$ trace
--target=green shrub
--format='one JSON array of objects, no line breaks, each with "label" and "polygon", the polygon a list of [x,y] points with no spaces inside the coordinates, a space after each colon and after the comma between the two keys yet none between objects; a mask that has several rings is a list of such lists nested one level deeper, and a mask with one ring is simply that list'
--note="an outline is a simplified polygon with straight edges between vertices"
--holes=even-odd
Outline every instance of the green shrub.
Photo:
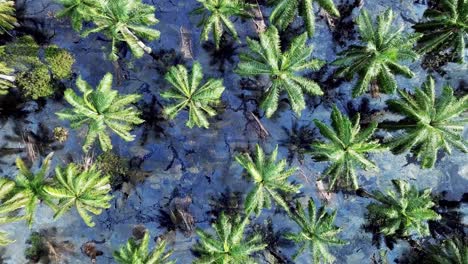
[{"label": "green shrub", "polygon": [[45,50],[45,60],[54,78],[62,80],[70,77],[72,73],[72,65],[74,64],[75,60],[71,53],[63,49],[62,49],[55,45],[50,45]]},{"label": "green shrub", "polygon": [[55,89],[52,83],[52,79],[50,75],[49,70],[45,65],[40,65],[31,71],[20,72],[17,76],[16,82],[19,89],[20,89],[24,96],[36,100],[43,97],[48,97],[54,94]]}]

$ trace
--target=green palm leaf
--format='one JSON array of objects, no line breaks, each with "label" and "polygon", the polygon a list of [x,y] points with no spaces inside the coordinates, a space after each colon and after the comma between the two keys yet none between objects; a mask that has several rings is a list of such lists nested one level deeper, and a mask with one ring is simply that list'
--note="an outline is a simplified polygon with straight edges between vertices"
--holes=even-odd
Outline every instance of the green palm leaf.
[{"label": "green palm leaf", "polygon": [[222,79],[208,79],[205,84],[201,85],[203,74],[201,65],[197,62],[194,62],[191,74],[189,75],[188,70],[182,65],[171,67],[165,78],[172,86],[171,89],[160,94],[164,99],[170,99],[175,101],[175,103],[167,106],[163,109],[165,114],[169,119],[175,118],[179,112],[187,108],[189,112],[189,118],[185,125],[191,128],[194,126],[208,128],[209,124],[207,116],[211,117],[216,115],[216,111],[212,107],[218,104],[224,90],[223,81]]},{"label": "green palm leaf", "polygon": [[282,91],[287,92],[292,109],[299,115],[306,106],[304,96],[304,92],[311,95],[322,95],[323,93],[318,85],[312,80],[299,76],[300,71],[317,70],[323,65],[322,61],[315,59],[310,59],[314,47],[306,45],[307,38],[306,34],[302,34],[293,40],[288,50],[283,53],[281,50],[278,30],[274,27],[270,27],[268,30],[260,34],[260,41],[256,41],[251,39],[247,39],[247,43],[251,51],[249,54],[240,54],[240,62],[236,71],[238,74],[247,76],[268,75],[271,81],[271,87],[269,87],[261,104],[261,108],[265,110],[267,117],[271,117],[277,109],[279,96]]},{"label": "green palm leaf", "polygon": [[114,251],[113,256],[115,261],[120,264],[173,264],[176,262],[168,260],[172,253],[172,251],[165,252],[166,242],[163,240],[159,242],[152,252],[148,252],[148,248],[149,244],[150,236],[148,231],[146,231],[144,236],[140,242],[138,243],[134,238],[130,238],[125,246],[124,246],[117,251]]},{"label": "green palm leaf", "polygon": [[129,104],[137,102],[141,96],[136,94],[124,95],[119,95],[118,92],[111,89],[112,83],[112,74],[107,73],[101,81],[97,88],[93,91],[92,87],[79,77],[76,84],[79,89],[83,94],[81,98],[71,89],[65,90],[65,100],[73,106],[73,109],[69,109],[56,113],[60,119],[69,120],[72,128],[78,128],[87,123],[88,129],[83,149],[86,153],[94,143],[98,138],[101,148],[105,151],[113,148],[107,131],[107,127],[126,141],[130,141],[134,140],[134,136],[130,134],[133,126],[145,122],[138,117],[140,113],[133,107],[127,107]]},{"label": "green palm leaf", "polygon": [[351,79],[354,75],[358,75],[358,80],[352,92],[353,97],[360,96],[368,90],[369,86],[373,86],[384,93],[394,93],[397,87],[395,79],[395,75],[402,75],[408,78],[412,78],[414,74],[408,67],[400,64],[400,61],[407,60],[414,60],[418,58],[418,54],[413,51],[413,47],[420,35],[403,35],[402,28],[396,29],[391,26],[394,19],[394,15],[392,10],[389,9],[376,17],[376,21],[373,22],[367,10],[363,10],[357,19],[357,23],[361,39],[362,45],[356,46],[352,46],[339,54],[339,58],[332,63],[339,67],[337,73],[339,75]]},{"label": "green palm leaf", "polygon": [[415,93],[412,95],[404,91],[399,91],[401,99],[388,100],[387,103],[391,111],[406,118],[401,121],[404,125],[395,124],[387,129],[401,129],[402,133],[388,141],[389,146],[395,154],[399,154],[405,151],[410,150],[420,160],[422,168],[432,168],[436,162],[438,150],[443,149],[450,154],[452,146],[463,152],[468,152],[468,146],[461,133],[468,121],[463,115],[468,109],[468,95],[458,99],[454,96],[452,88],[448,85],[443,87],[440,96],[436,98],[435,87],[435,83],[432,77],[428,77],[428,79],[421,88],[415,89]]},{"label": "green palm leaf", "polygon": [[246,201],[245,208],[248,215],[252,212],[259,216],[263,208],[271,208],[271,200],[273,200],[289,213],[289,207],[283,197],[280,193],[287,193],[294,194],[300,191],[301,185],[297,185],[287,182],[287,179],[295,172],[297,168],[286,169],[286,160],[284,159],[277,162],[278,145],[268,158],[259,145],[256,145],[255,156],[253,160],[249,154],[243,154],[236,156],[236,160],[241,166],[245,168],[250,178],[256,186],[248,193]]}]

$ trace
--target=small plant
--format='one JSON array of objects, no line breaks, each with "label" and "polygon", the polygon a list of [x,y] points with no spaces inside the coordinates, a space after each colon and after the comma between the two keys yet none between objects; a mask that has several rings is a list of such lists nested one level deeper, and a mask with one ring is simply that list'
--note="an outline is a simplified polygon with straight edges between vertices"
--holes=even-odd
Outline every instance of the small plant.
[{"label": "small plant", "polygon": [[300,192],[301,185],[297,185],[287,182],[287,179],[298,169],[296,168],[286,169],[286,159],[276,162],[278,151],[278,145],[268,158],[262,149],[259,145],[256,145],[255,157],[254,161],[249,154],[244,154],[236,156],[236,161],[247,170],[249,176],[256,186],[251,190],[247,196],[245,204],[245,209],[247,213],[253,212],[258,216],[259,216],[263,208],[271,208],[272,199],[289,213],[289,206],[282,196],[281,192],[294,194]]},{"label": "small plant", "polygon": [[368,212],[368,221],[372,226],[376,226],[379,232],[386,236],[406,237],[413,234],[421,236],[429,236],[429,230],[427,221],[432,220],[439,220],[441,217],[431,208],[436,204],[432,201],[431,194],[431,189],[426,189],[422,191],[418,191],[416,187],[403,180],[392,180],[393,190],[388,190],[385,194],[380,191],[376,191],[369,196],[377,202],[372,203],[367,206]]},{"label": "small plant", "polygon": [[328,213],[325,207],[319,208],[318,212],[315,204],[313,200],[309,198],[308,205],[308,215],[304,210],[300,202],[297,202],[296,211],[293,215],[292,218],[298,225],[301,229],[299,233],[292,233],[286,234],[286,238],[291,240],[300,246],[299,250],[293,256],[294,259],[303,253],[306,248],[309,248],[313,263],[334,263],[335,257],[327,250],[328,246],[335,245],[344,245],[346,242],[337,238],[337,236],[341,231],[341,229],[333,224],[336,216],[336,211]]},{"label": "small plant", "polygon": [[175,262],[168,260],[173,251],[166,252],[166,243],[164,240],[160,241],[156,247],[152,252],[148,252],[148,248],[149,244],[150,236],[148,231],[146,231],[140,243],[136,242],[134,238],[130,238],[126,245],[119,250],[118,251],[114,251],[113,256],[115,261],[120,264],[174,264]]},{"label": "small plant", "polygon": [[82,99],[71,89],[65,90],[65,100],[73,106],[73,109],[68,109],[58,113],[59,118],[63,120],[70,120],[72,128],[78,128],[84,124],[88,124],[88,130],[83,147],[84,152],[88,152],[93,143],[98,139],[102,150],[105,151],[112,149],[112,144],[107,128],[114,132],[126,141],[133,141],[135,137],[129,133],[135,125],[141,124],[144,121],[138,117],[139,112],[132,107],[126,107],[130,104],[138,101],[141,96],[136,94],[123,95],[119,95],[118,91],[112,90],[112,74],[107,73],[101,81],[97,88],[93,89],[86,81],[79,77],[76,83],[79,90],[83,93]]},{"label": "small plant", "polygon": [[269,87],[261,104],[261,108],[265,110],[267,117],[271,117],[278,107],[280,93],[285,90],[289,97],[289,101],[294,112],[300,115],[302,110],[306,107],[303,92],[313,95],[322,95],[323,93],[318,84],[311,80],[298,75],[299,72],[310,70],[319,70],[324,62],[316,59],[310,59],[314,47],[306,45],[307,35],[303,34],[293,40],[288,50],[284,52],[281,50],[278,30],[274,27],[270,27],[268,30],[260,34],[260,41],[252,40],[248,38],[247,43],[251,51],[251,54],[240,54],[240,61],[236,72],[241,75],[253,76],[260,75],[269,75],[271,82],[271,87]]},{"label": "small plant", "polygon": [[72,163],[67,165],[64,169],[57,167],[55,170],[55,184],[44,188],[45,192],[51,197],[59,200],[55,214],[54,219],[58,218],[71,209],[71,207],[75,207],[81,217],[88,226],[92,227],[95,225],[89,213],[97,215],[102,214],[102,209],[106,209],[111,207],[109,201],[113,198],[110,194],[111,188],[109,182],[109,176],[103,176],[94,166],[85,170],[81,170],[74,164]]},{"label": "small plant", "polygon": [[102,172],[103,175],[110,175],[110,183],[113,189],[119,187],[127,178],[130,172],[129,167],[128,160],[125,159],[116,154],[111,151],[106,151],[98,156],[96,160],[95,164],[98,170]]},{"label": "small plant", "polygon": [[387,103],[391,111],[405,117],[402,121],[390,127],[392,129],[401,129],[405,132],[389,142],[389,145],[395,154],[399,154],[410,149],[421,162],[422,168],[432,168],[436,162],[438,150],[442,148],[450,154],[452,146],[466,153],[468,150],[466,142],[461,134],[468,123],[467,119],[459,116],[468,110],[468,95],[458,99],[454,96],[453,90],[449,85],[445,85],[442,89],[440,96],[436,97],[435,88],[435,83],[433,77],[428,77],[428,80],[422,85],[421,89],[415,89],[415,93],[411,95],[404,91],[398,91],[402,99],[389,100]]},{"label": "small plant", "polygon": [[408,78],[412,78],[414,74],[408,67],[400,64],[401,60],[415,60],[419,55],[412,49],[419,36],[417,35],[411,35],[407,36],[401,33],[404,28],[396,29],[392,28],[392,22],[394,18],[393,10],[389,9],[377,17],[376,22],[373,23],[367,10],[362,10],[357,20],[361,40],[365,45],[354,45],[339,54],[340,57],[332,63],[339,67],[337,74],[352,80],[354,75],[358,75],[358,80],[352,92],[352,96],[355,97],[362,95],[371,85],[373,91],[381,91],[384,93],[393,93],[397,88],[397,84],[395,79],[395,75],[402,75]]},{"label": "small plant", "polygon": [[83,22],[93,22],[95,27],[81,33],[85,37],[92,33],[101,32],[112,40],[111,50],[109,57],[113,62],[118,59],[118,54],[117,44],[123,42],[127,44],[134,56],[138,58],[142,57],[144,53],[151,54],[153,49],[143,43],[141,39],[152,41],[160,37],[160,32],[149,27],[159,22],[154,15],[155,10],[154,6],[142,3],[142,0],[116,0],[110,1],[94,0],[58,0],[63,4],[65,9],[58,15],[61,17],[69,16],[71,20],[73,29],[81,31]]},{"label": "small plant", "polygon": [[[36,209],[39,203],[43,202],[53,209],[55,209],[55,206],[50,198],[44,190],[44,187],[49,184],[46,179],[48,171],[50,167],[50,163],[52,156],[52,152],[44,159],[40,170],[36,173],[34,173],[28,169],[23,161],[19,158],[16,159],[16,165],[19,171],[14,182],[14,187],[5,198],[0,206],[0,214],[7,214],[6,219],[11,222],[25,219],[27,222],[29,227],[31,228],[35,215]],[[20,213],[20,216],[11,218],[11,213],[20,211],[22,208],[25,211]],[[12,187],[10,182],[7,189],[2,188],[2,193]]]},{"label": "small plant", "polygon": [[3,34],[8,31],[14,28],[16,23],[17,23],[17,20],[15,16],[15,2],[13,1],[5,0],[1,0],[0,3],[0,34]]},{"label": "small plant", "polygon": [[418,50],[422,53],[437,51],[441,52],[449,50],[452,52],[452,60],[455,60],[460,63],[464,63],[466,41],[468,40],[468,1],[464,0],[447,0],[445,1],[439,1],[435,9],[427,9],[424,14],[425,20],[414,25],[414,29],[418,32],[422,33],[423,35],[419,42],[420,49]]},{"label": "small plant", "polygon": [[222,36],[224,32],[224,28],[230,33],[235,40],[239,40],[238,34],[234,25],[230,19],[232,16],[236,16],[244,18],[248,18],[253,16],[248,11],[253,8],[252,4],[245,3],[245,0],[197,0],[202,6],[194,10],[193,13],[203,16],[198,26],[203,28],[201,34],[201,40],[208,41],[210,32],[212,32],[216,49],[219,49]]},{"label": "small plant", "polygon": [[310,39],[314,35],[315,31],[315,16],[313,8],[313,3],[315,2],[328,13],[339,18],[340,14],[332,0],[269,0],[274,7],[272,12],[270,18],[271,23],[277,26],[279,29],[284,30],[295,20],[297,14],[303,18],[305,23],[307,33]]},{"label": "small plant", "polygon": [[61,127],[55,127],[53,131],[53,133],[54,139],[61,143],[64,143],[68,138],[69,133],[67,128]]},{"label": "small plant", "polygon": [[225,88],[222,79],[209,79],[205,84],[201,85],[203,78],[202,66],[197,61],[193,65],[190,76],[186,68],[182,65],[171,67],[165,77],[168,82],[172,84],[172,88],[165,92],[161,93],[162,98],[177,100],[177,102],[164,108],[164,114],[171,119],[175,118],[179,112],[188,107],[189,117],[186,125],[191,128],[194,126],[209,128],[209,123],[206,116],[215,116],[216,112],[212,107],[219,102],[222,94]]},{"label": "small plant", "polygon": [[358,189],[358,179],[354,168],[358,166],[365,169],[378,169],[376,165],[366,157],[368,153],[384,150],[377,141],[369,141],[377,127],[377,123],[372,121],[367,129],[361,130],[359,112],[352,121],[341,113],[336,106],[333,106],[331,117],[331,127],[316,119],[314,121],[323,136],[330,140],[326,143],[322,142],[313,143],[311,154],[314,159],[318,161],[330,161],[331,165],[327,168],[323,174],[329,177],[329,189],[333,189],[338,185],[354,189]]},{"label": "small plant", "polygon": [[228,219],[222,212],[217,222],[212,225],[215,232],[215,236],[200,229],[195,230],[199,238],[199,240],[194,249],[201,256],[194,263],[198,264],[207,263],[220,264],[227,263],[231,264],[238,263],[255,263],[251,255],[256,252],[263,250],[267,245],[262,243],[260,235],[257,234],[246,239],[244,234],[246,225],[248,224],[248,217],[241,220],[239,216],[234,219]]},{"label": "small plant", "polygon": [[468,263],[468,245],[465,238],[459,238],[455,237],[455,238],[445,240],[438,245],[433,245],[429,247],[428,253],[427,257],[424,258],[423,263],[428,264],[464,264]]}]

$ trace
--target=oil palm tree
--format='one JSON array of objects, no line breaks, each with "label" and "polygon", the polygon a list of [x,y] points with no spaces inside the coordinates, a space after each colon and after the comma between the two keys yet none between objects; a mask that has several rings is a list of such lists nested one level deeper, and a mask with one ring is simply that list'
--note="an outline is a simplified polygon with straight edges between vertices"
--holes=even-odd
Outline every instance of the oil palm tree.
[{"label": "oil palm tree", "polygon": [[425,53],[433,51],[444,51],[450,48],[453,52],[453,56],[459,63],[463,63],[464,61],[466,42],[468,38],[468,0],[446,0],[444,1],[440,1],[437,5],[437,9],[427,9],[424,14],[424,20],[414,25],[414,29],[418,32],[422,33],[423,35],[419,42],[420,52]]},{"label": "oil palm tree", "polygon": [[292,184],[286,181],[298,168],[294,168],[286,169],[286,159],[281,160],[277,163],[278,145],[268,158],[262,149],[257,143],[254,160],[249,154],[239,155],[235,157],[236,161],[244,168],[248,171],[249,178],[256,184],[246,197],[245,209],[249,215],[252,212],[259,216],[263,208],[271,208],[272,200],[285,209],[289,214],[289,206],[282,196],[281,192],[294,194],[300,191],[301,185]]},{"label": "oil palm tree", "polygon": [[399,89],[401,99],[397,99],[386,101],[391,111],[405,117],[404,119],[395,125],[388,128],[393,129],[402,129],[403,133],[389,141],[389,145],[395,154],[399,154],[410,149],[420,161],[423,168],[432,168],[437,158],[437,151],[442,148],[450,154],[452,150],[452,146],[463,152],[468,152],[467,144],[462,135],[465,126],[468,122],[466,118],[460,116],[468,110],[468,95],[458,99],[453,95],[453,90],[449,85],[445,85],[442,89],[440,96],[436,97],[435,88],[435,83],[433,77],[428,77],[428,79],[422,86],[420,90],[418,87],[413,95]]},{"label": "oil palm tree", "polygon": [[209,34],[212,32],[216,49],[219,49],[220,42],[225,29],[229,32],[235,40],[240,40],[234,24],[230,18],[234,16],[245,18],[253,17],[248,11],[253,8],[253,5],[245,2],[245,0],[197,0],[202,6],[193,11],[194,14],[202,15],[202,19],[198,25],[202,27],[201,38],[202,41],[207,41],[209,38]]},{"label": "oil palm tree", "polygon": [[313,8],[313,3],[316,3],[327,12],[331,15],[338,17],[341,15],[332,0],[270,0],[269,2],[274,5],[273,10],[270,17],[270,22],[278,27],[279,29],[284,30],[292,23],[298,14],[304,19],[307,32],[310,38],[314,35],[315,29],[315,16]]},{"label": "oil palm tree", "polygon": [[70,163],[64,168],[56,167],[55,172],[54,185],[44,187],[45,192],[51,197],[59,200],[54,218],[58,218],[71,209],[71,207],[75,207],[81,217],[88,226],[92,227],[95,225],[89,213],[97,215],[101,214],[103,209],[107,209],[111,206],[109,202],[112,198],[110,194],[111,188],[109,181],[110,176],[102,176],[100,172],[94,167],[83,170],[79,169],[77,165]]},{"label": "oil palm tree", "polygon": [[14,83],[16,79],[17,78],[13,75],[14,70],[10,68],[5,64],[2,62],[0,62],[0,95],[3,95],[8,93],[8,89],[12,87],[14,87]]},{"label": "oil palm tree", "polygon": [[[26,220],[30,228],[32,226],[38,204],[43,202],[53,209],[55,209],[55,206],[50,198],[44,190],[44,189],[49,183],[46,178],[50,167],[50,162],[53,154],[51,152],[43,161],[41,168],[35,173],[28,169],[23,161],[19,158],[16,159],[16,165],[19,171],[14,181],[14,188],[11,182],[2,184],[2,189],[0,192],[5,195],[5,196],[0,207],[0,214],[8,216],[1,218],[1,222],[9,222],[21,220]],[[20,211],[24,208],[24,212],[20,212],[19,216],[11,218],[9,214]]]},{"label": "oil palm tree", "polygon": [[98,0],[55,0],[63,6],[63,10],[57,13],[57,18],[69,17],[71,24],[73,29],[78,32],[82,30],[83,26],[83,22],[90,21],[92,17],[97,16],[97,12],[99,8]]},{"label": "oil palm tree", "polygon": [[427,189],[420,191],[414,186],[403,180],[392,180],[393,190],[389,190],[385,193],[378,190],[369,195],[376,201],[367,206],[368,212],[368,222],[378,227],[379,232],[386,236],[392,236],[394,235],[406,237],[411,235],[428,236],[429,232],[427,221],[432,220],[437,220],[441,218],[432,208],[435,204],[432,200],[431,195],[431,189]]},{"label": "oil palm tree", "polygon": [[188,107],[189,114],[189,118],[185,125],[191,128],[194,126],[209,128],[209,123],[206,116],[216,116],[216,111],[211,107],[218,103],[225,88],[222,79],[208,79],[205,84],[201,85],[203,78],[203,72],[200,63],[194,62],[190,76],[186,67],[182,65],[171,67],[165,78],[172,85],[171,89],[160,94],[163,98],[176,100],[176,103],[168,106],[164,108],[165,115],[172,119],[176,117],[179,112]]},{"label": "oil palm tree", "polygon": [[341,113],[336,106],[333,106],[331,117],[331,127],[316,119],[314,121],[323,136],[328,139],[328,142],[317,142],[312,144],[312,149],[311,153],[313,158],[318,161],[330,161],[331,165],[327,168],[323,174],[329,177],[329,189],[333,189],[338,185],[354,189],[358,189],[358,181],[355,169],[358,166],[365,169],[378,169],[376,165],[366,157],[370,153],[384,150],[376,140],[370,140],[370,139],[377,127],[377,123],[372,121],[366,129],[361,130],[360,123],[360,116],[358,113],[352,121]]},{"label": "oil palm tree", "polygon": [[174,264],[175,262],[168,260],[173,251],[166,252],[166,242],[163,240],[159,242],[152,252],[148,252],[149,243],[150,239],[150,235],[148,231],[146,231],[142,239],[139,243],[132,238],[129,239],[126,245],[121,248],[117,251],[114,251],[113,256],[115,261],[120,264]]},{"label": "oil palm tree", "polygon": [[69,16],[71,20],[73,28],[77,30],[82,30],[82,21],[93,21],[94,27],[88,30],[83,31],[82,34],[85,37],[92,33],[101,32],[112,40],[111,49],[109,58],[113,61],[118,60],[118,55],[117,44],[121,42],[126,43],[135,57],[139,58],[143,56],[145,52],[151,55],[152,49],[143,42],[142,39],[150,41],[160,38],[160,32],[149,27],[159,22],[154,15],[155,10],[154,6],[145,4],[140,0],[59,0],[63,4],[65,9],[58,15],[63,16]]},{"label": "oil palm tree", "polygon": [[303,92],[313,95],[322,95],[323,93],[318,84],[311,80],[299,75],[300,72],[308,70],[318,70],[323,65],[323,61],[315,59],[310,59],[313,49],[311,45],[306,45],[307,35],[303,34],[293,40],[288,50],[283,52],[280,47],[280,40],[278,30],[274,27],[270,27],[264,32],[260,34],[260,41],[256,41],[248,38],[247,43],[251,51],[251,54],[240,54],[240,60],[241,60],[236,71],[238,74],[248,76],[269,75],[271,82],[271,86],[269,87],[263,100],[261,106],[266,112],[266,117],[271,117],[278,107],[280,93],[285,90],[289,97],[289,101],[293,110],[299,115],[306,106]]},{"label": "oil palm tree", "polygon": [[8,31],[14,28],[14,27],[17,22],[15,15],[15,3],[14,1],[4,0],[0,0],[0,34],[3,34]]},{"label": "oil palm tree", "polygon": [[133,126],[145,122],[138,117],[139,113],[134,107],[128,107],[128,105],[138,101],[141,96],[136,94],[123,95],[119,95],[117,91],[111,90],[113,74],[107,73],[101,81],[97,88],[93,89],[86,81],[79,77],[76,83],[79,90],[83,93],[82,99],[71,89],[65,90],[65,100],[73,106],[73,109],[67,109],[61,112],[57,113],[58,117],[63,120],[70,120],[72,128],[78,128],[87,123],[88,131],[83,145],[83,149],[86,153],[98,138],[103,152],[113,148],[107,127],[126,141],[130,141],[134,140],[134,136],[130,134],[130,130],[132,130]]},{"label": "oil palm tree", "polygon": [[456,237],[444,240],[439,244],[430,246],[428,252],[428,256],[424,258],[423,263],[426,264],[464,264],[468,263],[468,244],[465,238],[461,238]]},{"label": "oil palm tree", "polygon": [[196,232],[199,237],[199,241],[194,250],[201,256],[193,263],[200,264],[206,264],[210,263],[215,264],[237,264],[256,263],[251,256],[254,253],[263,250],[267,245],[262,243],[259,233],[248,238],[245,238],[245,229],[248,223],[248,217],[241,220],[238,216],[234,219],[230,219],[222,212],[217,222],[212,225],[216,235],[213,235],[198,228]]},{"label": "oil palm tree", "polygon": [[299,225],[300,229],[299,233],[290,233],[286,234],[286,238],[296,243],[300,246],[299,250],[293,256],[294,259],[303,253],[306,248],[309,248],[311,257],[314,263],[334,263],[335,258],[328,250],[328,246],[337,245],[344,245],[346,242],[337,238],[342,229],[333,224],[336,216],[336,211],[329,213],[325,207],[319,208],[318,212],[315,204],[313,200],[309,198],[308,205],[308,213],[305,212],[300,202],[297,202],[296,211],[291,218]]},{"label": "oil palm tree", "polygon": [[[0,178],[0,200],[4,201],[6,199],[11,196],[16,185],[15,182],[5,178]],[[20,217],[8,215],[0,217],[0,224],[4,224],[22,220],[25,218],[21,216]],[[8,233],[1,231],[0,232],[0,246],[5,246],[14,242],[16,241],[10,239]]]},{"label": "oil palm tree", "polygon": [[332,63],[339,67],[337,74],[352,80],[354,75],[358,75],[358,80],[352,92],[353,98],[362,95],[368,88],[371,84],[373,90],[378,90],[384,93],[392,93],[396,90],[397,86],[395,75],[401,75],[408,78],[412,78],[414,74],[409,67],[400,64],[400,61],[407,60],[415,60],[419,55],[412,49],[419,36],[417,35],[404,35],[402,32],[403,28],[395,29],[391,26],[394,18],[393,10],[389,9],[382,14],[378,15],[375,23],[373,23],[367,10],[362,10],[357,20],[361,41],[364,45],[354,45],[339,54],[339,58]]}]

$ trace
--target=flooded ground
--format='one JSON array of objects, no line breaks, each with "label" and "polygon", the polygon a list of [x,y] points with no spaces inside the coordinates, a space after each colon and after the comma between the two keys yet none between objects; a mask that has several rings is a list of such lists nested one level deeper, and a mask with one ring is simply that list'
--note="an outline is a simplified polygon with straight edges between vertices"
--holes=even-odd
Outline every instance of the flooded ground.
[{"label": "flooded ground", "polygon": [[[321,138],[312,121],[315,117],[328,123],[332,104],[349,113],[361,106],[365,112],[361,115],[379,119],[385,116],[385,101],[392,96],[383,95],[374,99],[368,95],[352,100],[350,94],[353,83],[337,80],[332,75],[334,68],[328,67],[312,76],[327,91],[324,97],[307,97],[307,107],[301,117],[297,117],[286,102],[281,103],[277,114],[271,119],[264,118],[258,110],[258,99],[261,94],[255,82],[243,79],[232,72],[238,61],[237,52],[247,49],[244,43],[229,46],[220,54],[214,52],[213,46],[199,44],[200,29],[196,27],[199,17],[188,15],[197,5],[197,1],[177,0],[146,0],[157,8],[156,16],[161,22],[154,27],[161,31],[161,39],[149,44],[160,56],[158,61],[149,56],[136,60],[129,54],[120,63],[123,79],[115,88],[124,93],[142,93],[144,97],[139,106],[147,123],[135,129],[136,141],[128,143],[115,136],[113,138],[114,152],[127,160],[130,167],[129,177],[114,192],[113,206],[95,219],[95,228],[88,228],[74,210],[57,221],[52,220],[53,212],[44,206],[40,207],[33,227],[30,231],[24,222],[7,225],[2,229],[14,235],[16,242],[3,249],[1,254],[3,263],[27,263],[24,252],[31,232],[45,230],[54,234],[49,237],[58,242],[69,241],[75,250],[64,255],[63,263],[91,263],[81,245],[93,241],[102,255],[97,257],[97,263],[112,263],[112,252],[130,237],[135,226],[141,224],[150,230],[152,236],[166,237],[178,263],[190,263],[195,259],[190,249],[198,239],[192,231],[194,227],[207,228],[221,210],[235,211],[241,208],[244,196],[251,185],[245,180],[241,166],[233,159],[241,151],[252,150],[257,142],[270,152],[279,143],[281,157],[289,157],[291,164],[300,168],[292,179],[305,185],[299,199],[312,198],[338,210],[336,224],[343,228],[341,238],[351,242],[346,246],[331,248],[339,263],[370,263],[380,250],[372,241],[372,234],[363,230],[365,207],[371,200],[353,194],[335,193],[324,195],[315,181],[327,164],[315,162],[306,154],[301,157],[296,149],[307,148],[307,139]],[[71,161],[79,162],[85,159],[81,147],[85,130],[70,130],[70,136],[64,145],[37,140],[24,143],[25,135],[38,135],[40,130],[50,130],[57,126],[68,126],[67,122],[58,120],[54,113],[68,105],[61,98],[27,102],[19,106],[3,103],[12,99],[4,98],[2,104],[12,110],[1,114],[1,128],[0,173],[11,178],[17,173],[14,161],[17,155],[28,158],[27,146],[35,148],[35,154],[42,157],[55,150],[53,166],[66,164]],[[202,64],[206,76],[224,78],[225,90],[218,116],[212,120],[210,129],[189,129],[185,126],[186,112],[172,121],[165,121],[161,114],[162,100],[158,94],[169,87],[161,73],[167,67],[184,60],[180,50],[189,43],[191,56]],[[388,152],[372,155],[381,171],[375,172],[358,170],[361,187],[369,191],[388,188],[391,179],[405,179],[421,188],[432,187],[435,194],[449,201],[461,201],[468,188],[468,157],[455,150],[452,156],[441,154],[434,169],[423,170],[408,154],[396,156]],[[61,7],[49,0],[23,0],[16,3],[23,8],[25,22],[46,40],[70,51],[76,57],[74,72],[95,86],[106,72],[115,73],[114,65],[105,59],[108,42],[99,33],[83,39],[72,30],[68,21],[59,21],[53,15]],[[358,39],[349,23],[363,7],[371,11],[372,16],[391,7],[397,15],[397,22],[410,31],[412,23],[419,20],[427,6],[423,1],[401,0],[364,0],[362,5],[343,0],[335,2],[350,15],[341,21],[336,21],[334,29],[318,11],[316,34],[311,43],[316,47],[313,56],[330,62],[335,59],[337,53]],[[257,230],[264,230],[276,244],[258,256],[260,263],[310,263],[307,253],[294,262],[290,258],[295,248],[277,236],[285,230],[295,230],[296,226],[282,211],[272,209],[264,212],[253,224]],[[468,65],[447,64],[435,73],[439,85],[447,81],[461,94],[466,94],[468,87]],[[409,65],[416,74],[414,79],[396,78],[401,88],[412,89],[419,86],[426,79],[427,73],[418,61]],[[167,212],[184,202],[185,209],[193,218],[193,223],[186,225],[171,220]],[[390,263],[402,257],[411,245],[407,241],[399,240],[388,254]],[[252,20],[237,20],[236,25],[242,40],[247,36],[256,36]],[[468,204],[461,203],[460,211],[466,213]],[[301,25],[299,21],[291,27],[300,30]],[[269,14],[269,9],[262,5],[263,14]],[[65,85],[72,87],[75,80],[70,80]],[[382,245],[381,250],[389,249]]]}]

